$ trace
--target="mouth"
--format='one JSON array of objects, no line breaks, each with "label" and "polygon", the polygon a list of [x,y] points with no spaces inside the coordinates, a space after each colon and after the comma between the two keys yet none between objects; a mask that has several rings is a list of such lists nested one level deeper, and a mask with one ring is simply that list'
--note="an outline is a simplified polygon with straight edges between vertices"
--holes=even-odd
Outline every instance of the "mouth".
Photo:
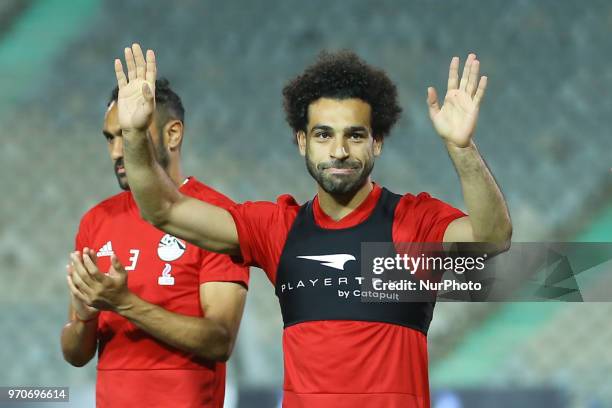
[{"label": "mouth", "polygon": [[125,175],[125,168],[123,166],[119,166],[117,167],[116,168],[116,173],[119,175]]},{"label": "mouth", "polygon": [[324,170],[331,174],[336,175],[340,175],[351,174],[357,171],[357,169],[355,168],[337,168],[331,167]]}]

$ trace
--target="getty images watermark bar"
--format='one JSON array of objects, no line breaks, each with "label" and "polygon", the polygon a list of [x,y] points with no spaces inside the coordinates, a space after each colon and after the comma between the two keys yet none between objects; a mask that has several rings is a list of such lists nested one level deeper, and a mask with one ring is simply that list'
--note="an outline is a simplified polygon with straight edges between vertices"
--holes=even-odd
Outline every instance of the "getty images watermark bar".
[{"label": "getty images watermark bar", "polygon": [[[480,243],[437,244],[427,243],[363,243],[358,260],[361,270],[360,276],[353,276],[352,286],[350,276],[338,277],[338,297],[358,297],[363,302],[420,302],[443,301],[490,302],[523,301],[607,302],[612,300],[612,243],[516,243],[503,253],[492,244]],[[345,268],[347,276],[350,268]]]},{"label": "getty images watermark bar", "polygon": [[69,387],[43,387],[21,386],[0,386],[0,402],[69,402]]}]

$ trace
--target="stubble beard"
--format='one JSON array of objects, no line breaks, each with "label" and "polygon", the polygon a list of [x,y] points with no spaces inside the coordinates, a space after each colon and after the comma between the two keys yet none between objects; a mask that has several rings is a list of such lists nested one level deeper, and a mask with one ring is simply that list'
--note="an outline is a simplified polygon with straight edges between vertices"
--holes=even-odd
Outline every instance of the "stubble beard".
[{"label": "stubble beard", "polygon": [[[364,163],[354,159],[340,160],[334,160],[317,164],[311,161],[307,149],[305,159],[308,172],[317,182],[320,187],[326,192],[331,195],[338,196],[345,196],[352,195],[358,191],[368,180],[374,165],[374,160],[368,160]],[[361,169],[352,174],[330,174],[325,171],[328,168],[341,168]]]}]

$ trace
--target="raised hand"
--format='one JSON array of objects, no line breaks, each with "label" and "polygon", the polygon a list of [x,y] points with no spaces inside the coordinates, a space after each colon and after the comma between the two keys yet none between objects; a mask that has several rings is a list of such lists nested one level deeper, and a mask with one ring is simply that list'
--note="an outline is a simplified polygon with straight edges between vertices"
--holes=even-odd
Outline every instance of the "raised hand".
[{"label": "raised hand", "polygon": [[450,64],[447,92],[445,96],[443,106],[439,106],[437,93],[434,87],[428,87],[427,102],[429,106],[429,113],[435,129],[445,141],[458,147],[468,147],[476,127],[480,106],[487,84],[487,76],[479,77],[479,62],[475,54],[470,54],[467,58],[460,82],[458,75],[460,61],[458,57],[453,57]]},{"label": "raised hand", "polygon": [[120,59],[115,59],[115,71],[119,90],[118,97],[118,118],[120,126],[123,131],[146,131],[152,121],[153,113],[155,109],[155,92],[156,66],[155,55],[152,50],[147,50],[146,61],[139,44],[134,43],[131,48],[125,48],[125,60],[127,67],[127,79]]}]

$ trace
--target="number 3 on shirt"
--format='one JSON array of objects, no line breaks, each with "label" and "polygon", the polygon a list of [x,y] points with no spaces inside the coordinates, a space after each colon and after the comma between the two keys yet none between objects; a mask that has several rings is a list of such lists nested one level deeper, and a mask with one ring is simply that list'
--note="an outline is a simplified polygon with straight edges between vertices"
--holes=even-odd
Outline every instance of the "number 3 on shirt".
[{"label": "number 3 on shirt", "polygon": [[133,255],[129,258],[130,265],[125,267],[126,272],[127,271],[131,271],[135,270],[139,255],[140,251],[141,250],[135,249],[131,249],[129,254]]}]

